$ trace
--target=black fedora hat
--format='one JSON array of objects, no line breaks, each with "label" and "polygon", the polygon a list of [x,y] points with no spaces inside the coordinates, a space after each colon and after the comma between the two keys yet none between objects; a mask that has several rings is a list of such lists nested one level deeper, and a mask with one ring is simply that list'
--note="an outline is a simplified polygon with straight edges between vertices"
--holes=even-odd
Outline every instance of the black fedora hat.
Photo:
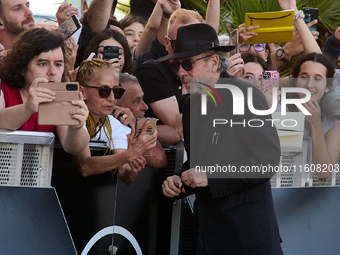
[{"label": "black fedora hat", "polygon": [[177,31],[177,36],[174,50],[173,54],[162,57],[157,60],[162,61],[175,58],[179,58],[195,56],[200,54],[209,50],[221,51],[228,52],[234,49],[235,46],[220,46],[218,38],[215,29],[209,25],[202,23],[197,24],[193,24],[185,26],[179,27]]}]

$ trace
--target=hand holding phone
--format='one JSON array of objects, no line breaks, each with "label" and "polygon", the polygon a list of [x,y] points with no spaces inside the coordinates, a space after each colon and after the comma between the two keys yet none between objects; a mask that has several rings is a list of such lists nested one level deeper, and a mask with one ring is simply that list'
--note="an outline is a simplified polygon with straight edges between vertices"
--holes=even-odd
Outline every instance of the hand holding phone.
[{"label": "hand holding phone", "polygon": [[38,125],[78,125],[80,120],[72,119],[70,113],[70,112],[79,108],[79,107],[72,104],[71,102],[75,100],[79,100],[79,84],[76,82],[49,82],[45,83],[38,83],[38,87],[47,88],[55,92],[55,99],[51,102],[47,102],[39,104],[38,115]]},{"label": "hand holding phone", "polygon": [[103,59],[107,61],[114,58],[118,58],[119,56],[119,47],[117,46],[104,46],[103,55]]},{"label": "hand holding phone", "polygon": [[[156,124],[158,119],[154,118],[147,118],[141,117],[143,118],[137,118],[136,121],[135,134],[135,138],[138,137],[142,130],[144,125],[147,121],[150,121],[149,125],[147,127],[145,134],[145,136],[149,136],[153,134],[155,132]],[[152,155],[152,151],[151,149],[141,154],[144,156],[150,156]]]},{"label": "hand holding phone", "polygon": [[237,53],[239,53],[239,36],[238,29],[233,30],[230,34],[229,39],[229,45],[231,46],[235,46],[235,50],[234,48],[230,53],[230,56],[232,56]]},{"label": "hand holding phone", "polygon": [[[314,20],[316,20],[318,19],[318,15],[319,11],[317,8],[304,7],[303,9],[304,17],[305,15],[304,19],[305,23],[308,23]],[[309,28],[310,31],[317,31],[317,24],[314,25],[310,27]]]},{"label": "hand holding phone", "polygon": [[76,15],[73,15],[63,23],[57,30],[62,36],[65,40],[72,36],[75,32],[81,28],[81,25]]}]

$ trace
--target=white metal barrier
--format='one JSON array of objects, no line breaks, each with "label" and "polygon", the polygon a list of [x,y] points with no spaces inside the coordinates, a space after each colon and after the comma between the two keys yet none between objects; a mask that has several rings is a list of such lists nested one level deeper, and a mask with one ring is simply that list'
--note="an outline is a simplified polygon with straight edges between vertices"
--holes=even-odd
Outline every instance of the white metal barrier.
[{"label": "white metal barrier", "polygon": [[10,131],[0,130],[0,185],[23,186],[50,187],[51,185],[52,169],[54,144],[55,137],[53,133],[22,131]]},{"label": "white metal barrier", "polygon": [[[337,170],[333,171],[331,175],[328,179],[324,180],[319,180],[316,173],[313,168],[312,149],[312,142],[311,138],[304,138],[302,148],[300,149],[292,150],[282,149],[281,156],[280,171],[273,176],[271,180],[271,185],[273,188],[286,187],[297,187],[320,186],[335,186],[340,185],[340,172]],[[337,163],[340,164],[340,156]],[[305,168],[310,170],[308,172]]]}]

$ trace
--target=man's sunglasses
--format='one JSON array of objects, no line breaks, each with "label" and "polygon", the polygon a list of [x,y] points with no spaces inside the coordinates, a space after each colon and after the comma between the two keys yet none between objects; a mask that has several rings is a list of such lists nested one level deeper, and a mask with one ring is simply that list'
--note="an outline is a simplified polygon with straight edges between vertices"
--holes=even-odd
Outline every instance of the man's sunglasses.
[{"label": "man's sunglasses", "polygon": [[117,87],[113,88],[111,88],[108,86],[103,85],[105,86],[96,87],[92,86],[82,85],[84,87],[93,88],[98,89],[99,95],[102,98],[106,98],[110,96],[112,89],[115,99],[120,99],[123,95],[125,91],[125,89]]},{"label": "man's sunglasses", "polygon": [[166,36],[168,40],[169,41],[172,48],[173,50],[175,47],[176,39],[173,40],[168,37],[170,36]]},{"label": "man's sunglasses", "polygon": [[265,43],[263,44],[242,44],[239,49],[240,52],[245,52],[249,50],[251,46],[253,46],[255,50],[255,51],[260,52],[264,50],[266,45]]},{"label": "man's sunglasses", "polygon": [[176,73],[178,73],[180,65],[186,71],[191,71],[193,67],[193,63],[199,60],[212,56],[213,55],[208,55],[197,59],[191,60],[185,60],[181,62],[177,61],[174,61],[170,63],[170,66],[172,70]]}]

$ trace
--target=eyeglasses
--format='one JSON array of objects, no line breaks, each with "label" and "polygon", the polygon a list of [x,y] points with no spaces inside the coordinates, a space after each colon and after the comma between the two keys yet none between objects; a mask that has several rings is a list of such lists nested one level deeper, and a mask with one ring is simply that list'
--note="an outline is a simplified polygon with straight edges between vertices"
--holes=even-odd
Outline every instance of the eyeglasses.
[{"label": "eyeglasses", "polygon": [[264,50],[266,45],[265,43],[261,44],[242,44],[239,49],[240,52],[245,52],[249,50],[251,46],[253,46],[255,50],[255,51],[260,52]]},{"label": "eyeglasses", "polygon": [[176,73],[178,73],[180,65],[186,71],[191,71],[193,67],[193,63],[199,60],[212,56],[213,55],[208,55],[197,59],[191,60],[185,60],[181,62],[175,61],[171,62],[170,65],[171,69]]},{"label": "eyeglasses", "polygon": [[111,88],[108,86],[103,86],[97,87],[85,85],[81,85],[84,87],[93,88],[98,89],[99,95],[102,98],[106,98],[110,96],[112,89],[115,99],[120,99],[123,95],[125,91],[125,89],[117,87],[113,88]]},{"label": "eyeglasses", "polygon": [[168,37],[170,36],[166,36],[166,37],[169,41],[172,48],[173,50],[175,47],[176,39],[173,40]]}]

